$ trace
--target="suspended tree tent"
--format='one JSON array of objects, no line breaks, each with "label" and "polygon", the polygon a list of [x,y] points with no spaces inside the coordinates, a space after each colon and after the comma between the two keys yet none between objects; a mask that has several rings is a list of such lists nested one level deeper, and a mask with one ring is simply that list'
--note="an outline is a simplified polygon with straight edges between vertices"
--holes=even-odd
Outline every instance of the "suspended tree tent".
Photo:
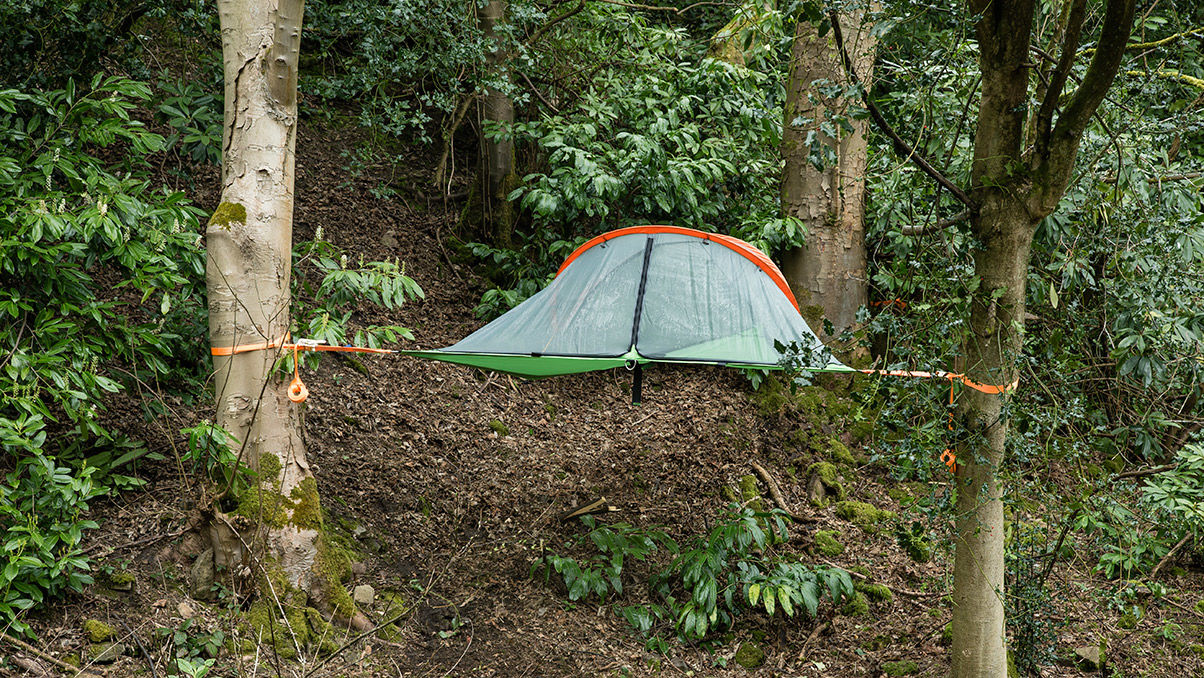
[{"label": "suspended tree tent", "polygon": [[625,366],[638,370],[647,363],[722,365],[746,368],[781,369],[781,345],[815,359],[807,366],[815,371],[854,372],[831,356],[800,315],[798,305],[779,269],[759,250],[740,239],[675,226],[639,226],[614,230],[591,239],[569,255],[548,287],[454,345],[438,350],[401,352],[408,355],[462,364],[533,378],[586,372]]}]

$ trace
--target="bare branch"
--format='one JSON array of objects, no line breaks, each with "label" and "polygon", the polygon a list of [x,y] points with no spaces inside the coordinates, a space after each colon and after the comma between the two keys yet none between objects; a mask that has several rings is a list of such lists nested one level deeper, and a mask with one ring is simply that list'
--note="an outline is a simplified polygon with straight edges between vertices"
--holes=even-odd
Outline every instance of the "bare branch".
[{"label": "bare branch", "polygon": [[963,222],[970,218],[971,213],[968,209],[960,212],[950,217],[942,219],[930,224],[905,226],[900,229],[904,235],[913,236],[921,235],[942,230],[957,223]]},{"label": "bare branch", "polygon": [[541,37],[549,30],[557,24],[583,11],[586,7],[585,0],[581,0],[576,7],[550,20],[541,26],[524,41],[527,45],[532,44]]},{"label": "bare branch", "polygon": [[870,98],[868,92],[855,72],[851,60],[845,47],[837,13],[833,9],[829,15],[836,42],[847,77],[859,89],[863,101],[876,125],[891,141],[897,153],[914,164],[952,194],[972,211],[977,210],[977,205],[967,193],[936,169],[931,164],[920,152],[904,141],[885,119],[881,112]]}]

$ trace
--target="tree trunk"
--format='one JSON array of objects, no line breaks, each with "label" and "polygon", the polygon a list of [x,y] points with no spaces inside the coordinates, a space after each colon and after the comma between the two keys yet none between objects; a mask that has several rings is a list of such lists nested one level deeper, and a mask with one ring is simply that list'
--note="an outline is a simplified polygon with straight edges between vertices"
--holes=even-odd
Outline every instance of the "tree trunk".
[{"label": "tree trunk", "polygon": [[[867,163],[866,120],[847,119],[851,132],[830,121],[821,131],[821,125],[833,117],[847,115],[849,101],[839,97],[825,97],[813,83],[817,81],[845,86],[849,84],[831,31],[821,38],[812,22],[799,19],[793,43],[783,126],[782,154],[785,161],[781,190],[782,214],[800,219],[807,229],[805,244],[784,254],[783,273],[800,304],[805,319],[818,336],[827,341],[856,325],[856,313],[867,301],[866,253],[864,240],[865,174]],[[841,16],[842,31],[857,75],[866,86],[872,74],[876,40],[869,32],[871,24],[863,22],[864,10]],[[825,154],[822,171],[811,161]],[[825,332],[825,318],[831,323],[833,333]]]},{"label": "tree trunk", "polygon": [[[1035,114],[1026,117],[1031,77],[1030,51],[1035,5],[1034,0],[972,0],[982,80],[972,173],[972,230],[982,248],[975,253],[975,272],[980,282],[974,293],[969,332],[963,346],[968,376],[977,383],[1003,386],[1009,391],[1017,382],[1017,360],[1022,352],[1028,260],[1037,223],[1055,209],[1070,179],[1082,134],[1115,77],[1131,30],[1135,0],[1108,0],[1094,56],[1071,97],[1062,97],[1077,52],[1085,16],[1086,0],[1069,0],[1057,29],[1059,45],[1057,64],[1037,93],[1041,103]],[[1007,675],[1004,606],[1004,535],[1002,495],[998,480],[1009,425],[1002,413],[1003,396],[966,389],[957,408],[967,438],[958,453],[952,671],[954,678],[1002,678]]]},{"label": "tree trunk", "polygon": [[[491,85],[487,89],[483,101],[483,117],[485,122],[498,126],[506,135],[502,138],[492,138],[482,130],[481,138],[482,160],[481,182],[482,222],[495,244],[500,247],[511,247],[515,216],[513,207],[508,197],[517,184],[514,163],[514,149],[509,130],[515,119],[514,107],[508,92]],[[507,83],[509,79],[506,61],[508,57],[503,44],[505,37],[498,31],[505,20],[507,0],[489,0],[480,10],[479,21],[485,37],[493,42],[494,48],[487,60],[493,77]]]},{"label": "tree trunk", "polygon": [[[955,551],[952,672],[954,676],[1007,676],[1007,659],[1005,647],[1003,503],[997,475],[1002,462],[1009,423],[1000,417],[1003,396],[965,389],[957,407],[967,440],[958,451]],[[1022,348],[1027,270],[1031,243],[1036,224],[1022,205],[1007,199],[984,207],[974,224],[984,246],[975,256],[975,273],[982,278],[971,311],[971,332],[964,346],[969,378],[981,384],[1010,385],[1016,378],[1016,360]]]},{"label": "tree trunk", "polygon": [[[219,0],[225,83],[225,119],[221,202],[206,226],[210,338],[214,348],[282,342],[290,325],[291,230],[297,121],[296,89],[303,0]],[[345,591],[330,581],[315,480],[307,462],[300,405],[289,401],[286,384],[273,370],[279,347],[214,357],[217,421],[241,446],[240,458],[255,474],[230,515],[216,510],[209,532],[216,566],[276,585],[284,584],[307,595],[307,603],[351,621],[356,611]]]}]

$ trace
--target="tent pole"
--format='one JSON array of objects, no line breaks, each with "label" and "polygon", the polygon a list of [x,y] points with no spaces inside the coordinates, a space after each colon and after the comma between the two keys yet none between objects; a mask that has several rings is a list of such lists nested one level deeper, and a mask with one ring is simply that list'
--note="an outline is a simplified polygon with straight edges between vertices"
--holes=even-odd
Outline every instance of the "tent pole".
[{"label": "tent pole", "polygon": [[632,391],[632,405],[638,405],[641,403],[642,387],[642,365],[637,363],[634,368]]}]

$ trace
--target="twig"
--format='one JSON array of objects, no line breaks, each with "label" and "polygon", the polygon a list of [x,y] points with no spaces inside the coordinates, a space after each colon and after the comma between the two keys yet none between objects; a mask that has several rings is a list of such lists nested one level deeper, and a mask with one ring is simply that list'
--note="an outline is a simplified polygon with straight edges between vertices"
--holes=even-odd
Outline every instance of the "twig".
[{"label": "twig", "polygon": [[89,678],[95,678],[94,674],[86,673],[82,671],[79,667],[74,666],[41,651],[25,642],[11,636],[4,632],[0,632],[0,640],[3,640],[39,658],[48,662],[70,674],[77,676],[83,676]]},{"label": "twig", "polygon": [[890,138],[897,153],[909,160],[951,193],[973,213],[978,207],[967,193],[931,165],[929,161],[917,150],[904,141],[885,119],[881,112],[873,102],[867,90],[861,82],[855,71],[850,57],[845,47],[837,13],[833,10],[829,15],[835,40],[848,78],[859,90],[863,101],[876,125]]},{"label": "twig", "polygon": [[532,91],[538,98],[544,104],[555,113],[559,113],[560,111],[556,106],[552,104],[534,84],[526,74],[520,71],[520,74]]},{"label": "twig", "polygon": [[1189,531],[1156,565],[1151,571],[1148,577],[1150,581],[1156,580],[1157,575],[1167,562],[1169,562],[1186,543],[1193,534]]},{"label": "twig", "polygon": [[804,656],[808,647],[818,636],[822,632],[830,626],[827,622],[823,622],[812,631],[812,632],[802,645],[798,655],[800,658]]},{"label": "twig", "polygon": [[525,39],[524,44],[529,45],[533,43],[537,40],[555,25],[583,11],[586,7],[585,0],[581,0],[575,8],[564,13],[548,21],[537,29],[537,30]]},{"label": "twig", "polygon": [[1114,476],[1114,480],[1119,480],[1129,478],[1143,477],[1157,474],[1177,468],[1177,464],[1167,464],[1161,466],[1150,468],[1123,472]]},{"label": "twig", "polygon": [[150,654],[143,645],[140,640],[130,627],[126,624],[125,620],[119,618],[119,622],[129,635],[132,640],[148,663],[152,678],[158,678],[153,659]]},{"label": "twig", "polygon": [[818,518],[803,516],[792,511],[787,505],[780,491],[776,482],[770,474],[760,465],[755,461],[750,461],[750,464],[759,477],[766,483],[771,497],[776,505],[792,519],[796,522],[800,522],[811,523],[818,522]]},{"label": "twig", "polygon": [[964,210],[952,216],[933,223],[934,224],[906,226],[902,227],[901,232],[905,235],[913,236],[942,230],[957,223],[962,222],[970,218],[970,210]]},{"label": "twig", "polygon": [[[170,533],[142,538],[131,542],[110,547],[99,556],[105,556],[117,551],[147,543],[178,537],[190,530],[185,529]],[[104,546],[104,544],[96,544],[82,551],[78,555],[86,555]]]}]

